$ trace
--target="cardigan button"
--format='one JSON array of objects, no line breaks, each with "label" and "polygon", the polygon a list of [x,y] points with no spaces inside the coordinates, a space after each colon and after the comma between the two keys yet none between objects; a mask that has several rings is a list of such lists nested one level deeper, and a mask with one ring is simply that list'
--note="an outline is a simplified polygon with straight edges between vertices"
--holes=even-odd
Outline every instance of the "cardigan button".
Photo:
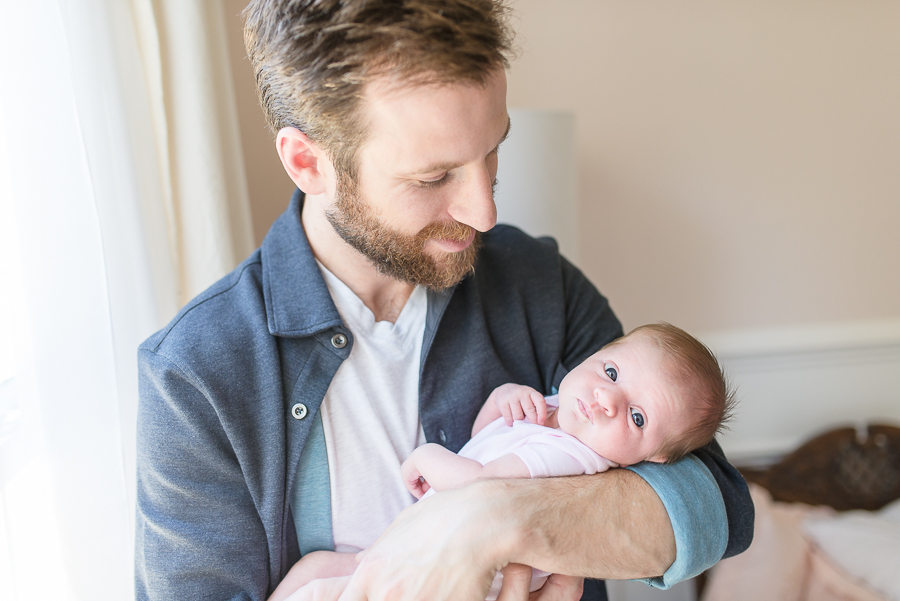
[{"label": "cardigan button", "polygon": [[342,349],[346,346],[348,341],[347,337],[344,334],[338,333],[331,338],[331,342],[334,347],[338,349]]},{"label": "cardigan button", "polygon": [[301,403],[296,403],[291,409],[291,414],[295,419],[300,420],[304,419],[308,415],[308,410],[306,406]]}]

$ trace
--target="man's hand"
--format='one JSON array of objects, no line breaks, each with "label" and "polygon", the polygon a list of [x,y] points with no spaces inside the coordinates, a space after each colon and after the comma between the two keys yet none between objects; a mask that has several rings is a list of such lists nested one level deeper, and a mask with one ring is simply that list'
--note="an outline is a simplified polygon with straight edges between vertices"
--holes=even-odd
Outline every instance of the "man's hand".
[{"label": "man's hand", "polygon": [[506,530],[507,522],[492,516],[511,513],[476,487],[468,486],[439,493],[405,509],[379,539],[365,552],[357,569],[340,599],[344,601],[414,601],[425,599],[432,601],[447,601],[451,599],[485,599],[495,572],[506,564],[497,558],[508,553],[512,538]]},{"label": "man's hand", "polygon": [[530,594],[529,601],[577,601],[582,598],[584,583],[584,579],[579,577],[556,574],[551,574],[541,589]]},{"label": "man's hand", "polygon": [[529,591],[533,573],[531,567],[521,564],[511,563],[502,569],[503,578],[500,592],[497,597],[496,601],[524,601],[529,595]]},{"label": "man's hand", "polygon": [[510,563],[502,571],[503,577],[501,590],[496,601],[525,601],[526,597],[530,601],[578,601],[582,598],[584,578],[557,574],[551,574],[539,590],[529,593],[533,573],[530,567],[522,564]]},{"label": "man's hand", "polygon": [[488,398],[488,403],[493,402],[499,410],[507,426],[512,426],[514,421],[528,418],[532,423],[543,425],[547,416],[546,398],[539,392],[531,387],[509,383],[496,388]]}]

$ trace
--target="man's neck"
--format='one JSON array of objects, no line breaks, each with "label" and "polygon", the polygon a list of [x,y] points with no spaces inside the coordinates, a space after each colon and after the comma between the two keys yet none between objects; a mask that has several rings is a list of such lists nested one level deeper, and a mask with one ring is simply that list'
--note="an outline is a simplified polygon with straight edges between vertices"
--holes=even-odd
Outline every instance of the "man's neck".
[{"label": "man's neck", "polygon": [[348,244],[340,237],[326,218],[322,198],[306,196],[301,215],[301,221],[315,257],[332,273],[357,295],[360,299],[373,313],[376,321],[387,321],[395,323],[415,287],[382,274],[368,259]]}]

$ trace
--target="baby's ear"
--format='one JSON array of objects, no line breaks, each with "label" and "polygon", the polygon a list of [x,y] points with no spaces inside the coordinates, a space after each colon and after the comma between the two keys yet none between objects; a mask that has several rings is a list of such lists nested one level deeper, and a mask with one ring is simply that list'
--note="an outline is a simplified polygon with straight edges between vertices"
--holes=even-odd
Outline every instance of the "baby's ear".
[{"label": "baby's ear", "polygon": [[661,455],[657,455],[648,459],[647,461],[655,463],[659,463],[663,464],[668,462],[667,458]]}]

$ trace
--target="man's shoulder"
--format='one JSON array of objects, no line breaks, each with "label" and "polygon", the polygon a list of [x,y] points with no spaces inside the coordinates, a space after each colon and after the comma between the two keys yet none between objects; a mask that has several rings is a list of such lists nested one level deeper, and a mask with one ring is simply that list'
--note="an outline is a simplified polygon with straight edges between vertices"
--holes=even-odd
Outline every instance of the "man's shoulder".
[{"label": "man's shoulder", "polygon": [[262,270],[260,254],[258,249],[234,269],[186,304],[165,327],[151,336],[140,345],[140,350],[175,355],[195,352],[209,343],[219,347],[247,335],[260,325],[265,329],[266,319],[265,302],[262,287]]},{"label": "man's shoulder", "polygon": [[458,327],[463,321],[472,319],[475,327],[490,330],[492,341],[502,337],[512,356],[518,349],[539,346],[558,350],[564,345],[569,299],[566,284],[570,270],[578,271],[561,257],[553,240],[549,238],[535,238],[512,226],[498,225],[483,236],[483,245],[472,273],[455,289],[451,307],[457,310],[448,313],[452,324]]},{"label": "man's shoulder", "polygon": [[[480,310],[491,313],[491,317],[508,326],[507,331],[526,332],[521,324],[527,324],[528,338],[559,349],[559,357],[566,369],[573,367],[604,345],[622,334],[621,325],[610,308],[607,300],[581,270],[560,254],[555,240],[549,237],[535,238],[512,226],[498,226],[485,235],[484,251],[476,264],[474,276],[466,281]],[[554,375],[552,379],[555,386],[558,378]]]},{"label": "man's shoulder", "polygon": [[484,248],[485,252],[504,254],[515,256],[529,257],[537,253],[544,256],[558,256],[558,244],[552,237],[533,237],[515,226],[506,224],[498,224],[483,235]]},{"label": "man's shoulder", "polygon": [[552,277],[560,273],[563,263],[556,240],[549,237],[536,238],[511,225],[499,224],[482,236],[483,246],[476,268],[490,271],[493,276],[521,280],[524,276],[526,281],[530,281],[537,277]]}]

